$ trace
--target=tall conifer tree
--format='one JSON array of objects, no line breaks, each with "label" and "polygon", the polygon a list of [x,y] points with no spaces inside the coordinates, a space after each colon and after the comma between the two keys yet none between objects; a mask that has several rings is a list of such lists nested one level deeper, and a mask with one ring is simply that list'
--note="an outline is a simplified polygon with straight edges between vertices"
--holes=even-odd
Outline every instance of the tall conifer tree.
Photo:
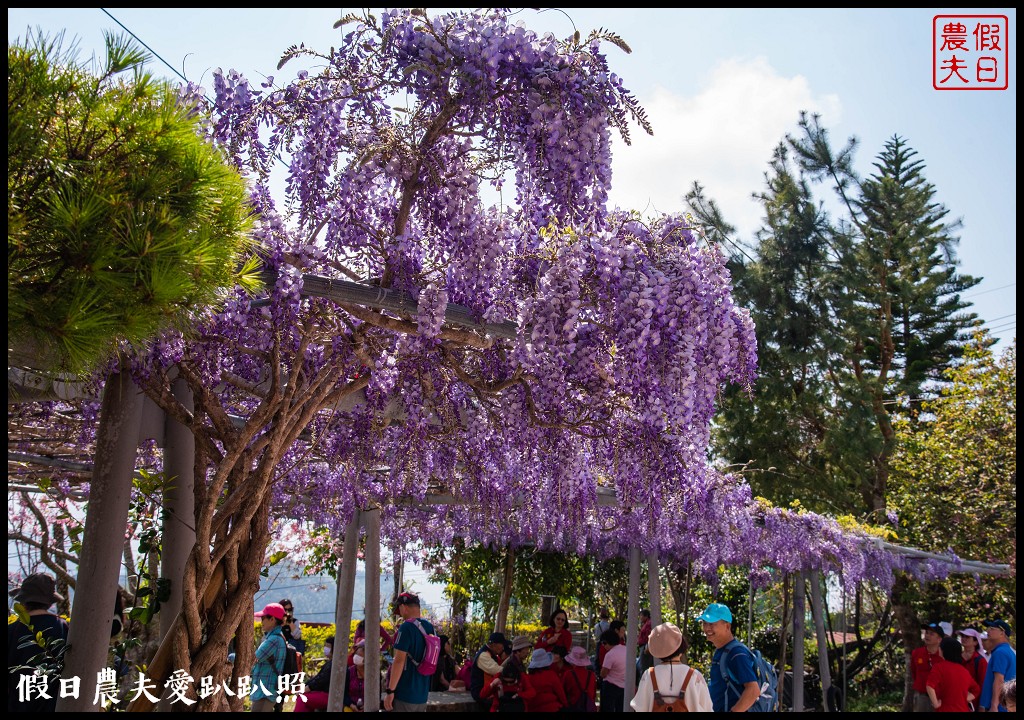
[{"label": "tall conifer tree", "polygon": [[[853,169],[855,138],[836,153],[817,116],[801,116],[799,135],[787,137],[773,156],[765,190],[759,197],[765,208],[764,224],[757,237],[756,258],[733,257],[737,297],[751,308],[759,337],[760,379],[753,397],[731,393],[718,416],[717,450],[727,461],[750,465],[752,486],[778,502],[798,498],[820,509],[863,512],[880,521],[884,517],[890,460],[895,440],[893,414],[915,409],[923,397],[936,393],[945,371],[959,359],[976,318],[961,295],[980,280],[958,273],[955,252],[959,223],[947,221],[948,210],[935,200],[935,187],[924,178],[924,164],[902,138],[893,137],[875,160],[875,173],[863,181]],[[810,182],[828,182],[841,202],[833,218],[813,196]],[[687,198],[700,220],[709,224],[723,224],[697,187]]]}]

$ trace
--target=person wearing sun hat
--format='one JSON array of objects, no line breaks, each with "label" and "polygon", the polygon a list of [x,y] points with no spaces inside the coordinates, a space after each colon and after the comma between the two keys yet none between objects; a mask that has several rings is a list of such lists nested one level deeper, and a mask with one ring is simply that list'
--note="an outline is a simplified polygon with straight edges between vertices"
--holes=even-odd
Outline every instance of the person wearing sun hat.
[{"label": "person wearing sun hat", "polygon": [[[957,631],[963,650],[960,660],[974,681],[978,684],[979,688],[983,685],[988,663],[987,658],[981,653],[981,633],[973,628],[965,628]],[[978,705],[977,698],[974,704]]]},{"label": "person wearing sun hat", "polygon": [[677,625],[667,622],[654,627],[649,635],[648,649],[653,657],[659,659],[661,663],[645,671],[641,677],[636,694],[630,704],[635,712],[649,712],[653,710],[657,694],[669,700],[682,698],[688,712],[712,712],[714,708],[708,685],[700,672],[684,663],[682,658],[689,646]]},{"label": "person wearing sun hat", "polygon": [[913,712],[934,712],[931,701],[927,693],[927,685],[928,677],[932,667],[944,661],[940,648],[941,641],[946,635],[945,630],[938,621],[920,625],[924,631],[923,639],[924,645],[913,649],[911,653],[911,671],[913,690]]},{"label": "person wearing sun hat", "polygon": [[56,581],[54,576],[44,573],[34,573],[25,577],[22,583],[8,593],[27,612],[28,625],[22,621],[20,611],[18,620],[8,625],[8,668],[23,668],[19,670],[9,670],[8,681],[8,711],[13,712],[55,712],[58,695],[56,676],[47,680],[46,693],[50,698],[39,697],[35,692],[22,703],[21,696],[26,694],[18,689],[29,681],[22,677],[31,677],[34,673],[32,665],[38,663],[37,656],[42,652],[38,645],[21,646],[41,632],[48,646],[57,641],[66,641],[69,629],[68,622],[50,611],[51,606],[65,598],[56,591]]},{"label": "person wearing sun hat", "polygon": [[1007,638],[1013,634],[1010,626],[1004,619],[984,620],[991,648],[989,662],[979,700],[982,711],[997,712],[1006,712],[1005,706],[1001,705],[999,700],[1004,683],[1016,678],[1016,655]]},{"label": "person wearing sun hat", "polygon": [[529,666],[529,680],[534,690],[534,697],[526,700],[526,712],[542,712],[551,713],[560,712],[567,704],[567,700],[561,680],[553,668],[553,653],[544,649],[534,649]]},{"label": "person wearing sun hat", "polygon": [[592,660],[583,647],[576,645],[565,658],[566,668],[561,678],[567,701],[567,708],[572,711],[583,712],[594,712],[596,707],[597,678],[592,666]]}]

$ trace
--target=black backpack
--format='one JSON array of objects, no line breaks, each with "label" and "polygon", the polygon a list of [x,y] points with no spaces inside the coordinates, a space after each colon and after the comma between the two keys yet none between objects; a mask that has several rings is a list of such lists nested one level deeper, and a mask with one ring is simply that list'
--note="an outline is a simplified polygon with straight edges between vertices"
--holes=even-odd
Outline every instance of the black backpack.
[{"label": "black backpack", "polygon": [[[290,675],[294,675],[302,671],[302,664],[301,655],[293,644],[285,640],[286,647],[283,666],[278,676]],[[290,691],[282,694],[280,701],[275,704],[275,712],[283,712],[284,698],[295,694]]]},{"label": "black backpack", "polygon": [[299,652],[293,644],[286,642],[286,649],[283,668],[281,675],[293,675],[301,672],[301,665]]}]

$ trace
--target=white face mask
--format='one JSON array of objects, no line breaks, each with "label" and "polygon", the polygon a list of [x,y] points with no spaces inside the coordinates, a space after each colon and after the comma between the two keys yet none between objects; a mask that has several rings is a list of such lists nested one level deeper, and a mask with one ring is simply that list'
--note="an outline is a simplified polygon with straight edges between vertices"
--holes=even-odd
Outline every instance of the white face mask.
[{"label": "white face mask", "polygon": [[357,654],[353,656],[353,661],[354,665],[358,666],[362,666],[364,663],[364,658],[361,654]]},{"label": "white face mask", "polygon": [[324,657],[330,657],[332,653],[332,646],[328,645],[325,645],[323,649],[323,653]]}]

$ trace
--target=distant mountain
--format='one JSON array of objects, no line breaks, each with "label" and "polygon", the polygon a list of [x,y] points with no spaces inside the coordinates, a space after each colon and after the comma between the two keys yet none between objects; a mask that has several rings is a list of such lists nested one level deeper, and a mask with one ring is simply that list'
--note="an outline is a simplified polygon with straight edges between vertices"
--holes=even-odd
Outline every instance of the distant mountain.
[{"label": "distant mountain", "polygon": [[[284,560],[271,568],[269,577],[262,580],[260,588],[254,599],[255,608],[259,609],[268,604],[286,598],[291,600],[295,608],[295,615],[300,622],[315,623],[329,623],[334,622],[337,592],[336,582],[329,576],[302,576],[301,568]],[[353,619],[363,619],[365,615],[365,567],[361,561],[357,566],[353,599]],[[390,574],[381,573],[380,594],[382,609],[382,618],[386,616],[383,611],[383,605],[387,603],[393,591],[393,581]]]}]

